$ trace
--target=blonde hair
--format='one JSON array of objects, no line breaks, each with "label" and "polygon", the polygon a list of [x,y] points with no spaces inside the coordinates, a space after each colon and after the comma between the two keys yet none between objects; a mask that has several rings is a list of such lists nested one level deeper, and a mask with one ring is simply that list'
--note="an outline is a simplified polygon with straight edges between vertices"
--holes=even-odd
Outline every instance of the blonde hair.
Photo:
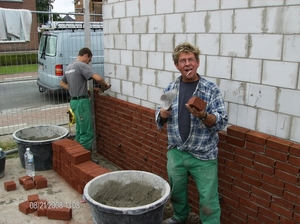
[{"label": "blonde hair", "polygon": [[199,48],[194,46],[187,42],[185,42],[178,45],[177,45],[173,52],[172,57],[175,64],[178,64],[178,59],[181,53],[193,53],[197,61],[198,62],[199,62],[199,58],[200,52]]}]

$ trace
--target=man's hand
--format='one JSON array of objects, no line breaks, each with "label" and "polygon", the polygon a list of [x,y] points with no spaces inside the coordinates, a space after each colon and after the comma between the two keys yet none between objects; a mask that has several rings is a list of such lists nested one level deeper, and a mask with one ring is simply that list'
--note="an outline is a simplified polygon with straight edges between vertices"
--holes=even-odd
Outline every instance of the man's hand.
[{"label": "man's hand", "polygon": [[106,81],[104,85],[101,85],[102,92],[103,91],[108,90],[111,86],[112,85],[108,83]]},{"label": "man's hand", "polygon": [[204,110],[199,110],[194,107],[190,106],[189,104],[185,104],[185,105],[188,110],[193,116],[201,119],[202,118],[206,116],[206,111]]},{"label": "man's hand", "polygon": [[171,114],[171,110],[166,110],[162,108],[160,110],[160,114],[161,118],[167,119],[170,115]]}]

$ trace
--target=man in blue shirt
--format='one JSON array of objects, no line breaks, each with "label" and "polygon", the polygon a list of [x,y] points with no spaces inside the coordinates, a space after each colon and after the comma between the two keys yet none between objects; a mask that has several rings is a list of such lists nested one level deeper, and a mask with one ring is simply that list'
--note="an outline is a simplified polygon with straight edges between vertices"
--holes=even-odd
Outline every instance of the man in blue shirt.
[{"label": "man in blue shirt", "polygon": [[[173,206],[174,212],[173,216],[162,223],[167,224],[178,224],[185,223],[191,210],[188,201],[188,178],[190,174],[196,183],[200,198],[200,217],[202,224],[216,224],[220,223],[220,216],[221,212],[218,194],[218,163],[217,158],[218,150],[217,146],[218,142],[218,132],[226,127],[228,120],[224,100],[220,91],[216,85],[197,74],[197,70],[200,64],[200,50],[187,42],[178,45],[174,50],[172,57],[176,67],[181,74],[176,80],[172,82],[165,88],[164,93],[171,91],[175,92],[176,95],[169,110],[159,106],[156,111],[156,121],[158,129],[162,129],[165,123],[167,124],[168,143],[167,162],[167,169],[169,181],[171,188],[171,201]],[[197,96],[207,103],[206,108],[199,110],[193,106],[187,103],[192,96]]]}]

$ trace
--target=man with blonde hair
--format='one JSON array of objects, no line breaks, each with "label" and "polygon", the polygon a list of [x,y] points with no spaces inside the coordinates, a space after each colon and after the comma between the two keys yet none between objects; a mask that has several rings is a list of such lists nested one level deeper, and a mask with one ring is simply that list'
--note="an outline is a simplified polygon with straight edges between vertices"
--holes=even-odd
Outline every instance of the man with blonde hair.
[{"label": "man with blonde hair", "polygon": [[[167,170],[169,181],[171,188],[171,202],[173,206],[174,213],[172,217],[163,221],[164,224],[181,224],[185,223],[191,210],[188,201],[188,179],[190,174],[196,183],[200,198],[200,217],[202,224],[216,224],[220,223],[220,216],[221,212],[218,193],[218,162],[217,158],[218,152],[218,132],[226,127],[228,120],[224,102],[222,95],[218,87],[213,83],[204,78],[196,72],[200,64],[200,50],[187,42],[178,45],[174,50],[172,57],[176,68],[182,74],[174,81],[170,82],[168,86],[164,89],[164,93],[171,91],[176,92],[176,96],[169,110],[160,106],[157,108],[155,116],[158,129],[162,129],[165,123],[167,124],[168,141],[167,164]],[[205,101],[207,105],[202,108],[188,103],[191,97],[198,97],[201,102]]]}]

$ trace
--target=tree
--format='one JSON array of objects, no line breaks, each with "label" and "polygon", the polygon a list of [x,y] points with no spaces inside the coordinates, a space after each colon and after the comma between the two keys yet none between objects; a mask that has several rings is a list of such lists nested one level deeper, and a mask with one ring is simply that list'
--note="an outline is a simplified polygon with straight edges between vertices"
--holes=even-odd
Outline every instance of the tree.
[{"label": "tree", "polygon": [[[36,7],[37,11],[49,12],[52,11],[53,7],[53,2],[54,4],[55,0],[36,0]],[[49,15],[51,15],[52,17],[52,14],[40,14],[42,13],[38,14],[38,22],[44,24],[49,21]],[[53,19],[55,21],[64,20],[57,14],[53,14]],[[52,10],[49,10],[50,9]]]}]

